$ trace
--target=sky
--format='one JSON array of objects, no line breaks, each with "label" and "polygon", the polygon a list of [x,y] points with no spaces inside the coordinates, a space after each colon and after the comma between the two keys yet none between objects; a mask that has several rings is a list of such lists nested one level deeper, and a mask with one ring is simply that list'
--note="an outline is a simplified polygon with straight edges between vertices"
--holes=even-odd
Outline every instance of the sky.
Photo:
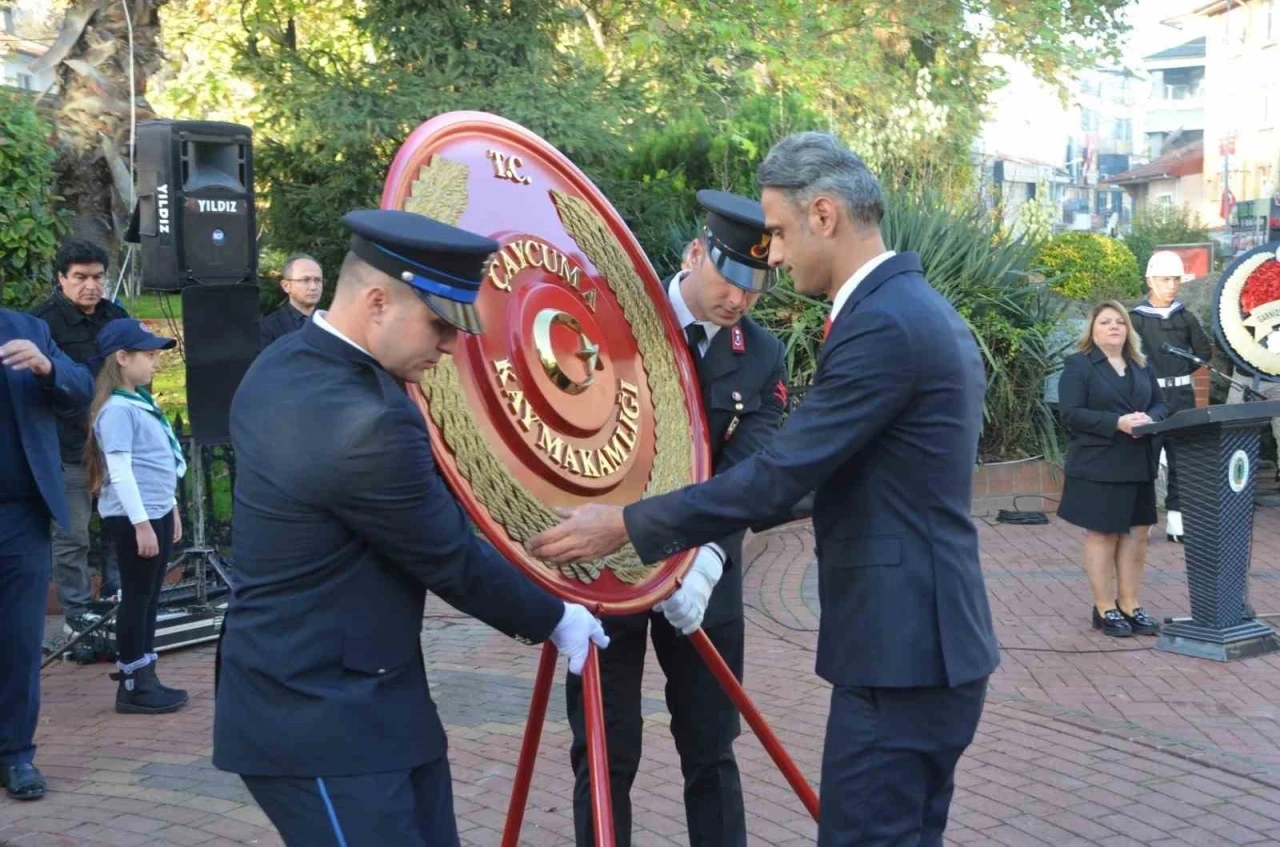
[{"label": "sky", "polygon": [[1125,52],[1126,65],[1137,65],[1142,57],[1193,39],[1199,34],[1194,28],[1181,31],[1159,24],[1163,20],[1187,13],[1206,4],[1209,0],[1140,0],[1127,9],[1127,17],[1132,26]]}]

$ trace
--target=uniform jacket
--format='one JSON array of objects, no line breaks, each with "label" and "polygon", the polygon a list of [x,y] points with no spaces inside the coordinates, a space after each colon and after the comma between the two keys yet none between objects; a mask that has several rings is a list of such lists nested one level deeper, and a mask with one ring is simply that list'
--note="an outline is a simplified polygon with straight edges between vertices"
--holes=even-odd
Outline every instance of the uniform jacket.
[{"label": "uniform jacket", "polygon": [[[1194,364],[1182,358],[1163,352],[1161,348],[1167,343],[1193,353],[1207,362],[1212,356],[1212,345],[1199,320],[1179,302],[1175,302],[1167,317],[1163,317],[1145,300],[1130,310],[1130,318],[1141,340],[1149,364],[1157,377],[1162,379],[1190,375],[1197,369]],[[1195,407],[1194,386],[1185,386],[1163,390],[1171,412]]]},{"label": "uniform jacket", "polygon": [[34,342],[53,364],[53,371],[48,377],[38,378],[30,371],[7,371],[8,402],[12,403],[30,469],[50,514],[64,528],[68,528],[68,512],[62,474],[57,422],[64,418],[84,418],[93,396],[94,384],[88,370],[65,354],[54,341],[46,324],[35,317],[0,308],[0,345],[16,339],[26,339]]},{"label": "uniform jacket", "polygon": [[[723,328],[715,334],[699,364],[699,381],[710,434],[714,474],[721,474],[768,444],[780,425],[786,406],[788,379],[785,361],[785,349],[781,342],[749,318],[745,317],[732,327]],[[703,622],[703,626],[711,626],[742,616],[742,544],[744,532],[739,530],[717,540],[727,555],[726,567],[712,594]]]},{"label": "uniform jacket", "polygon": [[[69,358],[80,364],[86,364],[97,355],[96,336],[104,325],[114,319],[130,317],[126,310],[108,299],[101,299],[92,314],[84,314],[58,289],[49,298],[34,308],[31,313],[45,322],[54,341]],[[58,434],[63,462],[82,464],[88,424],[86,407],[78,415],[58,416]]]},{"label": "uniform jacket", "polygon": [[1127,376],[1119,376],[1100,349],[1087,353],[1077,353],[1067,357],[1059,384],[1059,410],[1068,431],[1068,448],[1065,473],[1070,476],[1102,482],[1146,482],[1155,479],[1159,454],[1159,443],[1149,437],[1135,438],[1116,429],[1119,417],[1137,411],[1145,412],[1157,422],[1168,416],[1169,410],[1152,367],[1138,367],[1129,361]]},{"label": "uniform jacket", "polygon": [[546,640],[561,618],[565,604],[534,585],[474,532],[436,470],[424,420],[399,383],[371,358],[310,321],[262,353],[247,372],[233,400],[229,424],[239,466],[234,495],[234,591],[225,622],[216,694],[213,763],[221,769],[252,775],[327,776],[403,770],[432,761],[445,753],[445,735],[430,695],[419,644],[426,590],[431,590],[458,609],[528,643]]},{"label": "uniform jacket", "polygon": [[765,447],[707,482],[630,505],[623,512],[629,535],[643,561],[654,561],[744,527],[768,525],[788,519],[792,505],[816,488],[813,515],[822,610],[816,672],[837,685],[883,687],[953,686],[985,677],[998,665],[998,650],[979,562],[977,532],[970,516],[973,474],[982,419],[985,373],[974,336],[954,309],[924,278],[918,256],[906,252],[888,259],[864,279],[843,307],[819,356],[815,379],[804,400]]},{"label": "uniform jacket", "polygon": [[262,318],[260,322],[260,349],[264,349],[275,340],[300,329],[307,322],[307,317],[293,307],[289,301],[284,305]]}]

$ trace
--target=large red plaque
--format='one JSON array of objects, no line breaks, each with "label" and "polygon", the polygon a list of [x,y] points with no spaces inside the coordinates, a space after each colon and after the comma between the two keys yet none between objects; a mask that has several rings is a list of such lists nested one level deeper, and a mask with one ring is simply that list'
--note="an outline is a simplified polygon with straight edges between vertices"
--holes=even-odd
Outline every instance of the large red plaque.
[{"label": "large red plaque", "polygon": [[417,212],[497,240],[501,248],[491,261],[477,305],[485,329],[481,336],[461,336],[453,361],[446,359],[409,391],[426,416],[437,461],[447,481],[483,532],[509,559],[554,593],[609,615],[646,610],[669,594],[692,560],[688,553],[650,567],[642,564],[630,546],[599,562],[558,567],[528,555],[522,543],[556,521],[553,508],[592,502],[624,504],[705,479],[711,473],[708,436],[693,364],[654,270],[613,207],[579,169],[540,137],[509,121],[483,112],[456,112],[438,116],[419,127],[397,152],[384,188],[381,206]]}]

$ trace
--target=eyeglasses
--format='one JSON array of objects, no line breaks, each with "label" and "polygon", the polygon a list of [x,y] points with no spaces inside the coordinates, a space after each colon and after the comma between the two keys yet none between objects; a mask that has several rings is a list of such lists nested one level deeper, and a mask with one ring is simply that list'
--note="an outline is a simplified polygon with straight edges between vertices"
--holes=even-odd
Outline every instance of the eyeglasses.
[{"label": "eyeglasses", "polygon": [[322,286],[324,281],[322,277],[303,277],[301,278],[284,278],[284,281],[295,282],[299,282],[309,286]]}]

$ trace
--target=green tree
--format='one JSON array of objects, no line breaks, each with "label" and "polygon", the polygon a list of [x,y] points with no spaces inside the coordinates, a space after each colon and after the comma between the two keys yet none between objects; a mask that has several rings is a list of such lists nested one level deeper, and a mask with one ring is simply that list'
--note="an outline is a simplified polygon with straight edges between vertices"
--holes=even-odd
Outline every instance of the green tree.
[{"label": "green tree", "polygon": [[52,126],[36,110],[33,100],[24,94],[0,89],[0,306],[22,311],[35,303],[53,278],[53,260],[60,238],[66,230],[67,214],[56,210],[60,198],[56,195],[54,164],[58,155],[51,142]]},{"label": "green tree", "polygon": [[1095,233],[1071,231],[1059,234],[1040,249],[1035,264],[1049,279],[1053,289],[1070,299],[1090,303],[1108,299],[1129,299],[1140,295],[1144,287],[1133,252],[1121,241]]}]

